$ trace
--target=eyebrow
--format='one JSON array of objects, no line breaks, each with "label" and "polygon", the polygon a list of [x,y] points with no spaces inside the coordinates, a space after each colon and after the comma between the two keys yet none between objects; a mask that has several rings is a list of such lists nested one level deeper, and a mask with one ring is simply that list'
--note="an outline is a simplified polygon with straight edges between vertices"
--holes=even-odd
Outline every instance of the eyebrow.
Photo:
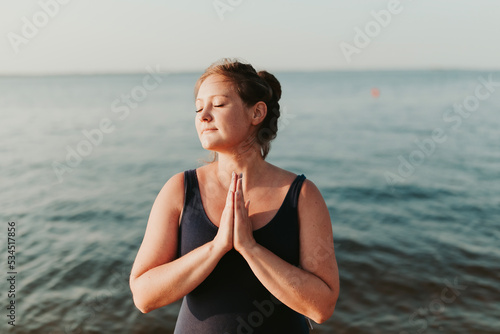
[{"label": "eyebrow", "polygon": [[[229,97],[228,95],[220,94],[215,94],[217,95],[212,95],[208,96],[208,98],[213,97],[218,97],[216,96],[224,97],[228,98]],[[200,98],[198,98],[194,101],[203,100]]]}]

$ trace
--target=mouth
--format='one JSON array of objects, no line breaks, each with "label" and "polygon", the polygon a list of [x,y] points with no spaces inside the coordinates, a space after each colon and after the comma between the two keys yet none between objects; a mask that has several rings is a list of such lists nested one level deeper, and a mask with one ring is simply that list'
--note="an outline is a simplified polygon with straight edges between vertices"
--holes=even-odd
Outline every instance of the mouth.
[{"label": "mouth", "polygon": [[202,134],[206,132],[212,132],[218,130],[215,128],[209,128],[211,129],[206,129],[202,130]]}]

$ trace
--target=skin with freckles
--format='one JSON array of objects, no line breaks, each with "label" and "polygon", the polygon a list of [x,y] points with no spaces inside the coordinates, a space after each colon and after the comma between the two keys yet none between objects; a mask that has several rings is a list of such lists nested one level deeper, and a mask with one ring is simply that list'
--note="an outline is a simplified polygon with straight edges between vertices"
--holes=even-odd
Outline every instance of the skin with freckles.
[{"label": "skin with freckles", "polygon": [[223,154],[238,155],[250,149],[257,150],[260,148],[254,142],[258,124],[261,123],[266,114],[267,107],[265,103],[261,102],[251,107],[246,106],[235,91],[234,86],[228,79],[220,75],[213,75],[208,77],[200,87],[195,103],[197,114],[195,120],[195,124],[199,138],[203,148]]},{"label": "skin with freckles", "polygon": [[289,307],[319,323],[328,319],[333,313],[339,293],[339,281],[330,215],[322,195],[314,183],[308,179],[303,182],[298,201],[298,216],[300,232],[300,267],[293,266],[257,243],[253,236],[253,231],[266,225],[278,211],[290,186],[297,175],[273,165],[263,159],[259,145],[255,139],[258,130],[267,113],[267,104],[261,101],[247,106],[239,96],[233,83],[223,75],[210,75],[200,85],[195,103],[195,125],[202,147],[218,153],[218,160],[196,169],[203,207],[208,217],[218,228],[216,237],[211,241],[181,257],[177,258],[177,246],[178,230],[184,202],[184,173],[179,173],[170,178],[159,193],[151,211],[145,235],[135,261],[130,278],[130,284],[136,306],[145,313],[171,303],[183,297],[199,285],[212,271],[220,260],[229,250],[234,249],[242,255],[257,278],[276,298]]}]

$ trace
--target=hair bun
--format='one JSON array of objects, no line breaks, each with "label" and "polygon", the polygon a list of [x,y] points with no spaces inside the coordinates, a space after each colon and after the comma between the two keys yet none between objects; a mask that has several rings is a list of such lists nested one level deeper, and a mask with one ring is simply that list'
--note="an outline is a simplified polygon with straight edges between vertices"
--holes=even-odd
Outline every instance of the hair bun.
[{"label": "hair bun", "polygon": [[272,99],[276,101],[277,102],[280,100],[282,92],[280,83],[274,75],[266,71],[259,71],[258,73],[259,77],[260,77],[266,81],[271,88],[272,90],[273,95]]},{"label": "hair bun", "polygon": [[[265,103],[267,107],[267,112],[264,118],[255,130],[255,140],[260,146],[262,157],[265,159],[270,149],[272,140],[276,137],[278,129],[278,120],[281,114],[279,102],[282,94],[281,85],[275,76],[266,71],[261,71],[257,72],[254,67],[250,64],[243,63],[237,60],[227,59],[223,59],[209,66],[198,80],[197,80],[194,91],[196,97],[201,86],[205,79],[212,75],[222,75],[234,84],[236,91],[244,104],[249,107],[261,101]],[[253,136],[254,132],[249,135]]]}]

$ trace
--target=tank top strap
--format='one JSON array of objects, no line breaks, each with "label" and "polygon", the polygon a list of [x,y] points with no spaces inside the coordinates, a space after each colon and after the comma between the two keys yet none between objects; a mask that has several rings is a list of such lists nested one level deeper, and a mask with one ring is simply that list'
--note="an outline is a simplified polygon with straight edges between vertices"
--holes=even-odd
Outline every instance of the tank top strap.
[{"label": "tank top strap", "polygon": [[304,174],[302,174],[297,176],[293,182],[290,187],[289,194],[289,202],[293,209],[297,208],[298,204],[298,201],[300,193],[301,188],[303,183],[306,178]]},{"label": "tank top strap", "polygon": [[195,169],[192,169],[184,171],[184,177],[185,199],[185,205],[188,204],[193,203],[192,200],[196,198],[197,192],[199,192],[197,179],[196,178],[196,171]]}]

